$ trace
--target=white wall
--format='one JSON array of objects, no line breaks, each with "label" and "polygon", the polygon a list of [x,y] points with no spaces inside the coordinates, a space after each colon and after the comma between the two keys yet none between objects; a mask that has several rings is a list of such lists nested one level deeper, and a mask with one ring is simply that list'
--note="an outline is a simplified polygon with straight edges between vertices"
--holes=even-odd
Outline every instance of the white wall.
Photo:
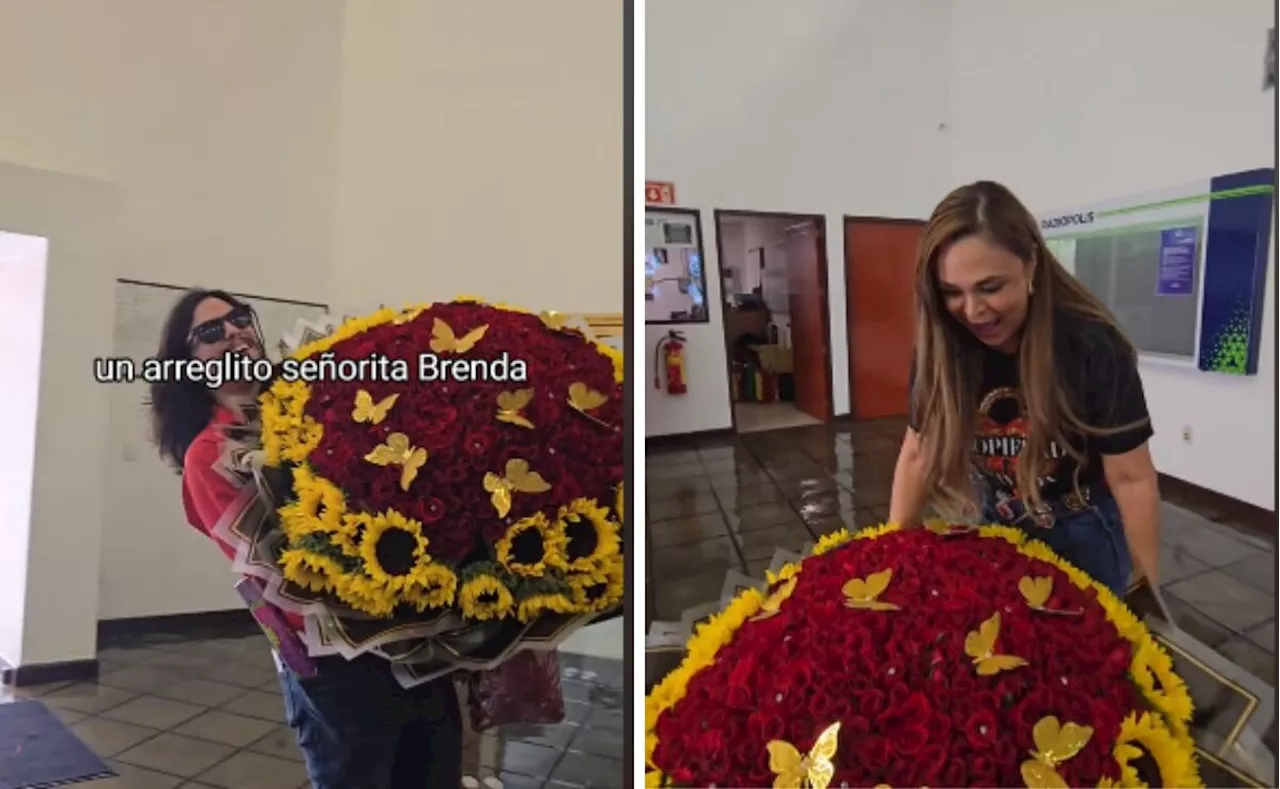
[{"label": "white wall", "polygon": [[[113,278],[129,278],[328,303],[338,312],[469,293],[563,311],[612,312],[622,309],[622,6],[585,0],[559,0],[494,9],[438,0],[272,0],[113,0],[109,3],[0,0],[0,161],[111,183],[122,193],[121,254],[90,261],[109,313]],[[116,446],[101,461],[76,466],[108,546],[91,586],[74,588],[105,619],[239,607],[225,557],[173,513],[181,491],[177,477],[142,500],[91,495],[102,483],[104,464],[120,459]],[[187,582],[179,592],[142,567],[156,554],[167,556]],[[67,337],[48,335],[45,354],[64,355]],[[92,654],[92,644],[68,653],[39,660],[72,659]],[[79,392],[104,409],[109,393]],[[112,338],[110,315],[94,337]]]},{"label": "white wall", "polygon": [[6,549],[0,552],[0,660],[16,666],[21,660],[28,573],[28,555],[34,483],[42,337],[48,243],[46,238],[0,231],[0,344],[4,348],[0,368],[0,411],[6,418],[5,450],[0,456],[0,538]]},{"label": "white wall", "polygon": [[[713,208],[822,212],[828,215],[833,362],[837,413],[848,411],[842,236],[839,213],[924,217],[949,188],[981,177],[1005,181],[1035,210],[1049,210],[1169,187],[1233,171],[1275,165],[1275,92],[1262,92],[1262,62],[1267,29],[1274,25],[1274,3],[1264,0],[1209,3],[1198,0],[1085,0],[1051,6],[1014,0],[967,0],[946,4],[930,0],[800,0],[783,8],[766,0],[738,3],[730,14],[707,2],[652,0],[648,3],[646,178],[673,181],[684,205],[703,210],[705,225]],[[1274,276],[1269,273],[1258,376],[1241,378],[1141,365],[1157,435],[1151,445],[1160,471],[1267,508],[1275,508]],[[647,431],[653,437],[729,426],[718,298],[710,326],[689,326],[692,377],[708,371],[682,400],[659,396],[647,401]],[[1181,443],[1181,425],[1193,426],[1194,444]],[[713,271],[714,244],[708,243],[708,268]]]},{"label": "white wall", "polygon": [[335,224],[335,299],[340,310],[412,299],[447,299],[464,292],[527,306],[571,312],[622,312],[625,264],[623,239],[622,4],[595,0],[548,0],[494,4],[410,0],[347,3],[345,27],[341,146]]},{"label": "white wall", "polygon": [[[1050,7],[1010,0],[964,0],[965,13],[952,15],[950,133],[953,183],[985,178],[1004,181],[1038,212],[1172,187],[1225,173],[1275,165],[1275,92],[1261,89],[1266,30],[1275,24],[1275,2],[1256,0],[1208,3],[1197,0],[1084,0]],[[1142,374],[1156,433],[1151,445],[1157,466],[1164,473],[1271,510],[1275,508],[1275,260],[1269,268],[1257,376],[1231,377],[1143,362]],[[1181,426],[1193,427],[1193,444],[1182,443]]]},{"label": "white wall", "polygon": [[[29,519],[5,527],[27,532],[25,552],[18,549],[23,539],[5,544],[4,576],[0,576],[0,632],[5,633],[0,655],[11,664],[42,663],[92,658],[95,654],[98,613],[99,553],[105,517],[102,467],[106,454],[108,403],[105,389],[92,382],[92,359],[110,353],[112,272],[118,264],[123,202],[118,190],[100,182],[0,163],[0,226],[9,231],[48,239],[38,378],[39,405],[35,423],[34,479],[29,492]],[[20,352],[1,356],[5,365],[32,361],[20,350],[25,338],[21,329],[4,329],[3,342],[13,336]],[[2,434],[20,442],[32,425],[24,423]],[[38,308],[27,304],[23,316],[33,321]]]},{"label": "white wall", "polygon": [[[823,214],[826,218],[833,374],[833,403],[836,414],[849,413],[842,215],[925,217],[950,182],[946,136],[938,127],[945,119],[949,6],[932,0],[797,0],[784,5],[770,0],[741,0],[730,5],[702,0],[649,0],[646,4],[646,178],[674,182],[681,205],[703,212],[711,323],[677,327],[686,334],[689,393],[677,397],[647,389],[646,430],[649,437],[728,428],[731,423],[713,209],[735,209]],[[667,327],[646,327],[646,348],[636,350],[649,355]]]},{"label": "white wall", "polygon": [[[343,4],[338,0],[208,1],[114,0],[110,3],[3,0],[0,56],[0,160],[114,183],[125,196],[120,259],[97,261],[109,304],[116,277],[319,301],[329,300],[332,223],[337,149]],[[100,597],[102,618],[154,615],[239,606],[224,556],[174,514],[181,494],[175,475],[149,497],[106,499]],[[171,556],[189,582],[178,591],[145,567],[155,554]],[[50,339],[46,353],[65,351]],[[83,469],[95,478],[106,469]],[[105,462],[119,462],[118,448]]]}]

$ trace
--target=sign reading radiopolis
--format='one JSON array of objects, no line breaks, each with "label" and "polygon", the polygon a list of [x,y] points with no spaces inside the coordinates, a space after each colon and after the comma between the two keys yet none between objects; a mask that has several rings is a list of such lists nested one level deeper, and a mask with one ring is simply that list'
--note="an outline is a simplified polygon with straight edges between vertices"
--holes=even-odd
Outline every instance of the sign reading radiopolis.
[{"label": "sign reading radiopolis", "polygon": [[1168,358],[1205,371],[1238,375],[1256,375],[1273,208],[1275,170],[1268,168],[1220,175],[1183,186],[1040,214],[1038,221],[1053,256],[1107,305],[1142,355]]}]

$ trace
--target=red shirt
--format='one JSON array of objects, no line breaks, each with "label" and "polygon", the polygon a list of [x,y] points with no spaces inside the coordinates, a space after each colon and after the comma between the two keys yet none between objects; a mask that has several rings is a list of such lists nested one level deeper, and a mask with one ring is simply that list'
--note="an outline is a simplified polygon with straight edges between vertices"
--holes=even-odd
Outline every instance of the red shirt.
[{"label": "red shirt", "polygon": [[[214,468],[222,453],[221,436],[215,426],[232,421],[231,412],[217,406],[210,424],[198,434],[189,447],[184,458],[183,487],[183,499],[188,522],[211,539],[229,559],[234,560],[236,553],[235,548],[219,539],[212,531],[227,509],[243,493],[243,489],[225,477]],[[299,632],[304,630],[303,618],[281,611],[291,628]]]}]

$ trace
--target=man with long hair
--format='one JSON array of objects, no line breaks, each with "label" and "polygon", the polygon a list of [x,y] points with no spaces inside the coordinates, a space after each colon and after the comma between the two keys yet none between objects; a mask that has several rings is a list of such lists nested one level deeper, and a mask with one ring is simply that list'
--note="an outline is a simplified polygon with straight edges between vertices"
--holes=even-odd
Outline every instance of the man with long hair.
[{"label": "man with long hair", "polygon": [[[348,661],[339,657],[319,658],[315,676],[302,677],[277,658],[286,716],[297,737],[314,789],[421,789],[426,786],[455,788],[461,784],[462,726],[457,694],[449,677],[406,690],[399,685],[386,661],[370,655]],[[220,470],[225,428],[241,420],[243,407],[255,401],[262,384],[252,381],[226,381],[214,389],[197,380],[170,380],[151,384],[151,406],[155,441],[162,456],[182,473],[184,502],[190,523],[216,542],[231,560],[235,549],[216,539],[215,528],[221,520],[234,517],[245,500],[245,489]],[[255,360],[266,358],[252,308],[224,291],[192,289],[175,304],[165,325],[157,359],[208,362],[233,354]],[[297,617],[284,616],[295,633],[304,627]]]},{"label": "man with long hair", "polygon": [[949,514],[980,515],[983,522],[1019,526],[1121,596],[1135,565],[1155,586],[1159,559],[1159,492],[1148,442],[1153,434],[1134,349],[1104,305],[1062,267],[1047,248],[1035,218],[1006,187],[990,182],[979,182],[956,189],[937,206],[922,235],[917,266],[915,359],[913,363],[909,425],[895,471],[889,520],[902,523],[917,521],[929,497]]}]

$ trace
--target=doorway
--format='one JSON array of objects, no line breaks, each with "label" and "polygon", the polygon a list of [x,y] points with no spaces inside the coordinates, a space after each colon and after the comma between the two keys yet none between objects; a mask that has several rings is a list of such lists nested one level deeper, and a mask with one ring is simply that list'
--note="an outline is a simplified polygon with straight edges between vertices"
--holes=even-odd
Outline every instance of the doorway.
[{"label": "doorway", "polygon": [[923,221],[864,217],[845,217],[844,222],[849,365],[852,414],[858,420],[906,417],[909,405],[909,378],[914,338],[915,283],[917,248],[924,225]]},{"label": "doorway", "polygon": [[832,418],[830,339],[825,220],[819,215],[716,210],[715,218],[733,423],[738,434],[820,424]]}]

